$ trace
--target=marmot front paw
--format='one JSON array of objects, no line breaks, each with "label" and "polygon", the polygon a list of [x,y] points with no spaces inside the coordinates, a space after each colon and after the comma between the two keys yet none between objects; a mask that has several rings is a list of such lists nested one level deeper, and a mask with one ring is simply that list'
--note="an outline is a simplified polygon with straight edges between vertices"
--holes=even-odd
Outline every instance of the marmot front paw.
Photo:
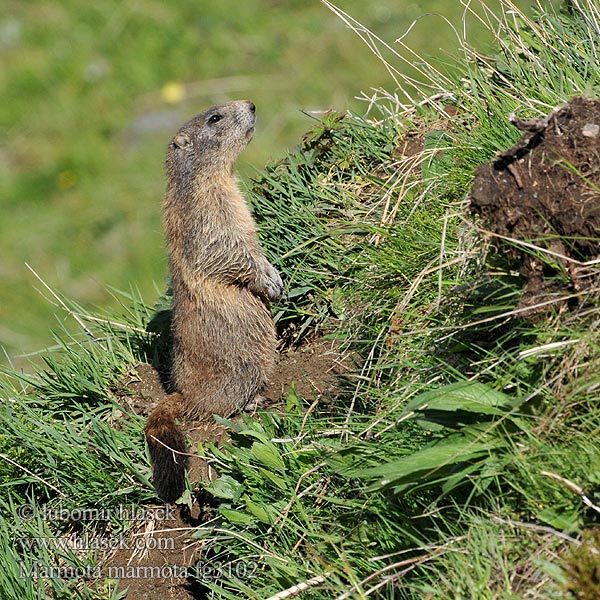
[{"label": "marmot front paw", "polygon": [[256,285],[256,292],[258,295],[266,297],[269,301],[276,302],[283,296],[284,288],[282,280],[278,272],[270,263],[266,262],[263,267],[264,270],[258,274],[255,285]]}]

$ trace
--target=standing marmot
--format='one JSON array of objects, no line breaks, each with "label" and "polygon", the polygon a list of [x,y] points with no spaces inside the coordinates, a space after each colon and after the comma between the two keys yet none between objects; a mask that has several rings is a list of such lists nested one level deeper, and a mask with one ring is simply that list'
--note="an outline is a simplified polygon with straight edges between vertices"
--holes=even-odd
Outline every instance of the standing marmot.
[{"label": "standing marmot", "polygon": [[173,382],[177,392],[166,397],[150,415],[145,430],[153,466],[154,485],[160,498],[172,502],[184,491],[184,476],[187,463],[185,437],[174,421],[180,416],[195,418],[215,414],[227,416],[243,409],[255,400],[265,385],[275,357],[276,337],[268,302],[278,300],[283,292],[283,284],[277,271],[265,258],[259,246],[253,219],[232,173],[233,163],[252,137],[255,123],[255,105],[247,101],[237,101],[208,109],[182,126],[169,145],[166,162],[168,182],[164,205],[164,218],[172,279]]}]

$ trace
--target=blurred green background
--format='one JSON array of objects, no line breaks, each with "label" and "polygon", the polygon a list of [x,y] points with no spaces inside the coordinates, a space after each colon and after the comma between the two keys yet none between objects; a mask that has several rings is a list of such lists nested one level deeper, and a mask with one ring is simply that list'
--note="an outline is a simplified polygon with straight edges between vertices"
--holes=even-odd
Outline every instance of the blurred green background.
[{"label": "blurred green background", "polygon": [[[2,89],[0,169],[0,237],[2,245],[0,300],[0,343],[12,360],[52,343],[50,329],[68,318],[37,290],[41,287],[24,263],[28,263],[54,289],[87,307],[115,305],[107,287],[125,290],[137,287],[150,305],[164,286],[166,262],[161,225],[161,200],[164,188],[163,159],[167,141],[181,123],[210,104],[244,97],[256,102],[259,120],[256,136],[238,166],[245,178],[271,158],[278,158],[310,128],[313,120],[304,113],[332,108],[363,113],[367,105],[353,98],[365,89],[394,86],[384,67],[340,20],[317,0],[223,0],[217,1],[179,0],[168,3],[150,0],[42,1],[5,0],[0,23],[0,85]],[[405,32],[414,19],[436,11],[460,28],[464,9],[459,0],[345,0],[338,5],[390,43]],[[459,47],[451,26],[436,15],[422,18],[403,41],[417,52],[446,59]],[[473,43],[486,44],[474,19],[469,19]]]}]

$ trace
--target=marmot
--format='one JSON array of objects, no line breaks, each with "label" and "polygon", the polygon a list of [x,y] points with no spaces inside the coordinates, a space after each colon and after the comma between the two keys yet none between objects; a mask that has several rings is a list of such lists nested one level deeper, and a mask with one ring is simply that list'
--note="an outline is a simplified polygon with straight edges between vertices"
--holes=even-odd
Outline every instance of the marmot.
[{"label": "marmot", "polygon": [[255,105],[248,101],[237,101],[210,108],[184,124],[170,142],[166,160],[168,181],[164,204],[164,217],[173,295],[172,313],[173,361],[172,377],[175,393],[168,395],[150,415],[145,430],[153,467],[153,480],[158,496],[171,503],[183,493],[187,460],[185,436],[175,423],[178,417],[198,418],[215,414],[226,417],[240,411],[257,400],[274,362],[276,349],[276,334],[269,303],[282,297],[283,285],[279,273],[267,260],[260,248],[253,219],[232,171],[233,163],[253,136],[255,123]]}]

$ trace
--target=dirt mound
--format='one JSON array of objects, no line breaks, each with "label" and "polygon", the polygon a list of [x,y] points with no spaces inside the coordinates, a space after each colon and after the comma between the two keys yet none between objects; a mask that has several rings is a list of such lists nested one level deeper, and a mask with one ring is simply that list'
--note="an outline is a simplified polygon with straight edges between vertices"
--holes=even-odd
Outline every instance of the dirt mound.
[{"label": "dirt mound", "polygon": [[[517,264],[526,283],[521,305],[530,306],[545,301],[552,294],[573,294],[589,288],[597,279],[597,265],[592,264],[600,255],[600,100],[577,98],[556,108],[545,119],[525,121],[511,115],[511,121],[525,133],[514,147],[499,154],[493,161],[477,168],[470,207],[506,252]],[[512,243],[504,244],[503,239]]]}]

